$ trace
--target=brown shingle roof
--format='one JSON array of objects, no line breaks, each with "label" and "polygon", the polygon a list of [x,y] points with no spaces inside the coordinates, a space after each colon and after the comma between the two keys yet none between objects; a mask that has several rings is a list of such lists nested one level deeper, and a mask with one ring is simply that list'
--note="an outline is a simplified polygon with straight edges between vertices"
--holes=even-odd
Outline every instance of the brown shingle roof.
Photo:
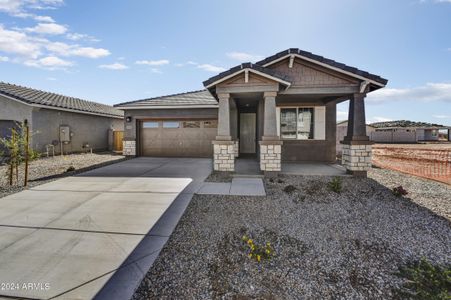
[{"label": "brown shingle roof", "polygon": [[79,113],[92,113],[109,117],[123,117],[123,112],[111,106],[81,99],[62,95],[54,93],[42,91],[30,88],[3,82],[0,82],[0,95],[4,95],[32,105],[34,104],[70,110]]}]

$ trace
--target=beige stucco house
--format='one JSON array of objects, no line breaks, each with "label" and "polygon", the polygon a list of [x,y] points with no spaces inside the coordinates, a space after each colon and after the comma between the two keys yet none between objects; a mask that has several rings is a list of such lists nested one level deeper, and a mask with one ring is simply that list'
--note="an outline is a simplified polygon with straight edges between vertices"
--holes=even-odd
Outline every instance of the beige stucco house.
[{"label": "beige stucco house", "polygon": [[281,171],[283,161],[296,162],[334,162],[336,158],[336,103],[349,100],[349,125],[343,144],[343,163],[349,172],[355,175],[366,175],[366,170],[371,167],[371,144],[365,130],[365,116],[364,101],[366,94],[386,86],[387,80],[378,76],[299,49],[287,49],[256,63],[245,63],[212,77],[204,82],[205,90],[122,103],[115,106],[125,111],[124,152],[129,156],[190,156],[213,157],[214,169],[218,171],[234,171],[236,158],[253,157],[259,161],[261,170],[265,172],[276,172]]}]

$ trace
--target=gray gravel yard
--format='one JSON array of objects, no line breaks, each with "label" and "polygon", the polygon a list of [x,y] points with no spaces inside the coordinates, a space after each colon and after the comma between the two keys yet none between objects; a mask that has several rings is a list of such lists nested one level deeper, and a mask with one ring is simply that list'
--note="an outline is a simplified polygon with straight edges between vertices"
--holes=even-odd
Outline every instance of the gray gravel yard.
[{"label": "gray gravel yard", "polygon": [[[375,169],[369,174],[373,179],[343,178],[343,191],[339,194],[328,190],[329,177],[280,176],[274,179],[265,179],[267,197],[251,197],[195,195],[177,227],[135,294],[134,299],[277,299],[396,299],[395,291],[405,281],[395,275],[399,267],[411,261],[425,257],[433,263],[444,265],[451,261],[451,223],[444,216],[449,216],[451,188],[431,181],[422,182],[415,178]],[[241,240],[244,234],[259,244],[271,243],[275,254],[270,260],[264,259],[259,263],[249,258],[247,245]],[[402,184],[416,200],[395,197],[388,188]],[[285,188],[291,185],[295,188]],[[425,207],[431,205],[431,210]]]},{"label": "gray gravel yard", "polygon": [[[92,154],[73,154],[61,156],[49,157],[51,158],[43,157],[31,162],[29,168],[29,187],[31,187],[51,181],[62,176],[71,175],[92,168],[103,166],[107,164],[118,162],[119,160],[124,159],[125,156],[108,153],[96,153]],[[20,185],[16,186],[9,186],[8,181],[8,167],[5,165],[0,165],[0,198],[13,193],[23,190],[23,165],[19,167],[19,181]],[[75,168],[75,172],[66,172],[71,165]]]}]

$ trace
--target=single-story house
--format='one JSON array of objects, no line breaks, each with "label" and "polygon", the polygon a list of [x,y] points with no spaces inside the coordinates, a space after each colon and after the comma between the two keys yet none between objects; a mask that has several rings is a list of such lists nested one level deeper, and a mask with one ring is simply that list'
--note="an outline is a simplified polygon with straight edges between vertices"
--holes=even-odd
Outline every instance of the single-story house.
[{"label": "single-story house", "polygon": [[32,132],[31,143],[32,148],[39,152],[45,152],[48,145],[53,145],[54,153],[60,153],[62,148],[64,153],[80,152],[90,149],[94,151],[108,150],[111,139],[111,130],[123,130],[123,112],[111,106],[43,91],[7,83],[0,82],[0,135],[5,136],[11,135],[11,128],[15,127],[16,122],[22,122],[26,119]]},{"label": "single-story house", "polygon": [[[347,132],[348,121],[346,120],[342,120],[344,121],[337,122],[336,133],[336,150],[337,156],[341,156],[342,154],[342,146],[341,142],[343,141],[345,136],[346,136]],[[370,138],[371,141],[371,133],[376,129],[370,125],[366,125],[366,133]]]},{"label": "single-story house", "polygon": [[451,141],[450,131],[451,133],[451,127],[423,122],[418,122],[403,120],[399,120],[397,121],[378,122],[370,125],[376,129],[370,134],[370,139],[375,142],[382,143],[413,143],[429,141],[439,141],[440,133],[442,131],[447,131],[447,137],[448,141]]},{"label": "single-story house", "polygon": [[364,99],[366,94],[384,87],[388,81],[378,76],[296,48],[292,48],[278,53],[255,63],[244,63],[219,74],[203,82],[205,90],[121,103],[114,106],[125,111],[124,154],[134,156],[190,156],[213,157],[214,171],[235,171],[235,159],[242,157],[254,157],[259,161],[261,170],[265,172],[281,172],[282,161],[293,162],[334,162],[336,158],[336,103],[349,100],[350,119],[347,134],[343,143],[343,162],[350,173],[364,176],[371,165],[371,144],[365,130],[365,118]]}]

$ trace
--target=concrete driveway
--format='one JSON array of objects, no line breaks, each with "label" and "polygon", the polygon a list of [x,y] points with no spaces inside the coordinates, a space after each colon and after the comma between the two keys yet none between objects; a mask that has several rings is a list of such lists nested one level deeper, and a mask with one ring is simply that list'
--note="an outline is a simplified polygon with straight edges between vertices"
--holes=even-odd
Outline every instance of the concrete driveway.
[{"label": "concrete driveway", "polygon": [[68,177],[15,194],[0,199],[0,297],[10,297],[40,299],[125,299],[129,298],[161,250],[195,192],[211,171],[212,164],[210,159],[169,158],[137,158],[87,172],[74,177]]}]

